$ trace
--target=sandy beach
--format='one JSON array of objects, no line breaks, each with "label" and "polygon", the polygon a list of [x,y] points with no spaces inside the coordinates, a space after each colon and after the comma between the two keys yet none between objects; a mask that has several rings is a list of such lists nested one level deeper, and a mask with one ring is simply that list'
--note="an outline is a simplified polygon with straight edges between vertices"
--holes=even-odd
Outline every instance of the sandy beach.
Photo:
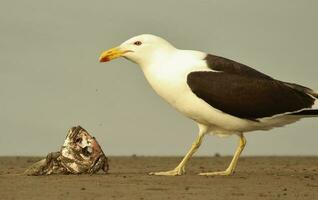
[{"label": "sandy beach", "polygon": [[0,199],[26,199],[30,200],[39,199],[44,199],[48,200],[55,199],[131,199],[145,200],[149,199],[153,200],[158,199],[208,199],[213,200],[236,199],[272,199],[318,199],[318,157],[242,157],[235,175],[228,177],[203,177],[196,174],[200,172],[220,170],[224,169],[230,161],[231,157],[199,157],[193,158],[189,164],[187,174],[183,176],[175,177],[165,177],[151,176],[147,175],[148,172],[162,170],[167,170],[173,168],[181,158],[179,157],[146,157],[133,156],[129,157],[110,157],[110,169],[109,174],[83,175],[26,176],[21,174],[26,168],[34,162],[40,159],[39,157],[0,157]]}]

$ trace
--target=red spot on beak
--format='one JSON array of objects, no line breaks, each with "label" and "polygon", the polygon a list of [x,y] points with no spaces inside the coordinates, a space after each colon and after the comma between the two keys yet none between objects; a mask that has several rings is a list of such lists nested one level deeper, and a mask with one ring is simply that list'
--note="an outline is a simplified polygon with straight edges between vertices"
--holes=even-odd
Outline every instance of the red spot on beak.
[{"label": "red spot on beak", "polygon": [[99,60],[99,62],[107,62],[111,60],[106,56],[105,57],[101,57]]}]

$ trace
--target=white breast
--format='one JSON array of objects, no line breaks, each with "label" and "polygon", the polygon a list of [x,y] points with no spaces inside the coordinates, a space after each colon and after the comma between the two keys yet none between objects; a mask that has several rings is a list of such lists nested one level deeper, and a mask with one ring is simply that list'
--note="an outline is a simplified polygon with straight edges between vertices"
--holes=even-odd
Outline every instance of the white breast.
[{"label": "white breast", "polygon": [[210,69],[206,67],[205,63],[203,59],[197,59],[197,57],[204,57],[199,52],[194,57],[191,53],[190,56],[186,56],[184,52],[181,53],[177,53],[168,60],[166,60],[160,63],[156,63],[142,68],[145,76],[148,81],[157,94],[167,101],[170,104],[175,107],[180,111],[184,110],[183,105],[184,98],[188,95],[191,91],[187,84],[187,76],[190,72],[199,70],[204,71],[209,71]]}]

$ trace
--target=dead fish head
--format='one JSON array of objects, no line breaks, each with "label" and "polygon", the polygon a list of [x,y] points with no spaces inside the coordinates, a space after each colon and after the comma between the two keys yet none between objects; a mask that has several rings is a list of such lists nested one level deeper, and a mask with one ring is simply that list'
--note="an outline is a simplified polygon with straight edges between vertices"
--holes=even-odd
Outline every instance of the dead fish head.
[{"label": "dead fish head", "polygon": [[[101,147],[100,147],[95,138],[90,135],[87,131],[80,126],[75,126],[77,127],[72,127],[69,131],[62,148],[62,154],[66,157],[71,158],[69,159],[74,159],[76,158],[82,160],[94,160],[102,151]],[[77,157],[80,156],[80,158]]]},{"label": "dead fish head", "polygon": [[61,150],[62,156],[62,160],[65,166],[66,167],[76,172],[84,171],[87,169],[92,168],[92,166],[97,164],[102,166],[101,167],[104,171],[108,169],[108,164],[106,167],[106,162],[103,161],[105,156],[100,146],[94,137],[93,137],[84,129],[80,126],[76,126],[71,128],[68,133],[65,140],[64,144]]},{"label": "dead fish head", "polygon": [[108,160],[101,148],[96,139],[89,134],[86,130],[79,126],[71,128],[68,132],[63,145],[60,151],[58,152],[49,153],[46,158],[36,163],[26,170],[25,174],[32,175],[64,174],[77,174],[88,173],[92,174],[97,172],[101,169],[105,172],[107,172],[109,167],[108,164]]}]

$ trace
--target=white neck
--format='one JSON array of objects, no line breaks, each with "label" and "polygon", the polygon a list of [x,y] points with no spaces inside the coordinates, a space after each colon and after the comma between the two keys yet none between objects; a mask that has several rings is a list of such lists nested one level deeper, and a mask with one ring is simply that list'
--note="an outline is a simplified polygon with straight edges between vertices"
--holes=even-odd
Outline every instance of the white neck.
[{"label": "white neck", "polygon": [[167,48],[158,50],[155,52],[149,55],[143,55],[147,58],[145,59],[143,59],[136,63],[143,69],[144,68],[146,68],[151,65],[159,65],[164,63],[170,60],[175,55],[178,50],[172,46],[170,47],[172,48]]}]

